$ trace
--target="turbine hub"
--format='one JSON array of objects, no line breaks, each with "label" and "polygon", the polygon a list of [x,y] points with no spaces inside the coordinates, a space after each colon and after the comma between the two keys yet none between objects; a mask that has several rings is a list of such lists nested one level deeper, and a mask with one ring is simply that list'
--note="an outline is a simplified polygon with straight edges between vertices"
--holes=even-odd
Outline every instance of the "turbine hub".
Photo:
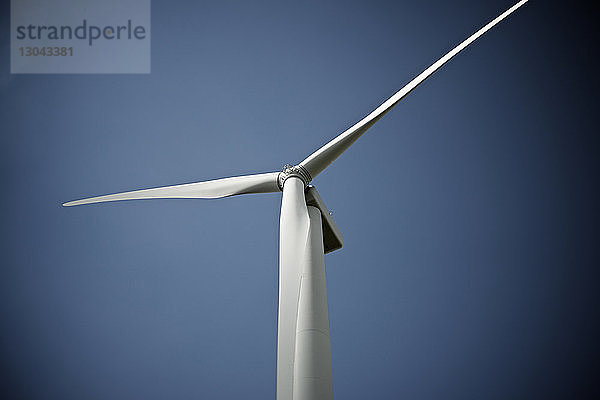
[{"label": "turbine hub", "polygon": [[283,191],[285,180],[291,177],[296,177],[300,178],[303,182],[305,187],[307,187],[312,178],[309,172],[305,168],[300,165],[293,166],[289,164],[286,164],[278,176],[278,184],[279,188]]}]

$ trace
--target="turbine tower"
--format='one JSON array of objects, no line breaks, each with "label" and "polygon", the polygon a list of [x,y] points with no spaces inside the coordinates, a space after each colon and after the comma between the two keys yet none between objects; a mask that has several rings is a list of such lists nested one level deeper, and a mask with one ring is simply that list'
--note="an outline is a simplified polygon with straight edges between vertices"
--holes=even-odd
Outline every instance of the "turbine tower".
[{"label": "turbine tower", "polygon": [[529,0],[521,0],[461,43],[417,76],[367,116],[296,165],[286,165],[281,172],[275,172],[249,175],[106,195],[68,202],[62,205],[69,206],[123,200],[169,198],[219,198],[242,194],[283,192],[280,219],[279,292],[277,354],[277,400],[316,400],[333,399],[330,337],[325,272],[324,254],[339,249],[344,245],[342,236],[316,189],[309,183],[315,178],[345,151],[364,133],[407,95],[453,57]]}]

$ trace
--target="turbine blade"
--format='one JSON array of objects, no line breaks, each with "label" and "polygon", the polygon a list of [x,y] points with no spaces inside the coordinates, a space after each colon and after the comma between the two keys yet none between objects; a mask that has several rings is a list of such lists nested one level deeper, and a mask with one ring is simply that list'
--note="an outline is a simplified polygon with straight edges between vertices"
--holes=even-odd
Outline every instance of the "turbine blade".
[{"label": "turbine blade", "polygon": [[313,153],[299,164],[309,173],[313,179],[324,170],[347,149],[365,132],[399,102],[420,84],[456,55],[481,36],[529,0],[521,0],[461,43],[425,70],[367,116],[347,130]]},{"label": "turbine blade", "polygon": [[310,221],[304,194],[304,184],[298,177],[292,177],[285,181],[283,192],[280,220],[279,298],[278,317],[277,366],[277,400],[292,400],[293,394],[294,360],[295,356],[296,336],[302,267],[303,260],[305,260],[308,245]]},{"label": "turbine blade", "polygon": [[64,203],[63,206],[72,206],[95,203],[125,200],[150,199],[171,198],[203,198],[207,199],[224,197],[243,194],[258,193],[267,193],[280,191],[277,182],[278,172],[240,176],[207,181],[163,187],[139,190],[94,197]]}]

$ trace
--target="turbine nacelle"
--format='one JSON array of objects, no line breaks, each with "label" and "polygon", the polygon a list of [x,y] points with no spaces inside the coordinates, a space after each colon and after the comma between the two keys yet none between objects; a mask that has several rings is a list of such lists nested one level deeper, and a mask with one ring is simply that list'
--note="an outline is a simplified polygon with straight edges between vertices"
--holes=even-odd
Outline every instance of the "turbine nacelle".
[{"label": "turbine nacelle", "polygon": [[334,220],[331,213],[327,208],[323,200],[314,186],[310,185],[309,184],[305,191],[305,199],[307,206],[312,206],[318,208],[322,217],[322,227],[323,237],[324,253],[326,254],[342,248],[344,244],[344,240],[341,232]]}]

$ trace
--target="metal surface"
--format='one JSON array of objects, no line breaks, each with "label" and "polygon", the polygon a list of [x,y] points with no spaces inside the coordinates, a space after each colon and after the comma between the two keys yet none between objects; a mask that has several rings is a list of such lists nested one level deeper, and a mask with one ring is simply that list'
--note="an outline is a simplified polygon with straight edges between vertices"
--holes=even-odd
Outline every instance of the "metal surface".
[{"label": "metal surface", "polygon": [[320,210],[322,217],[322,230],[324,253],[327,254],[343,247],[344,241],[341,231],[338,227],[317,190],[314,186],[310,186],[305,190],[306,203],[307,205],[316,207]]},{"label": "metal surface", "polygon": [[287,167],[282,173],[277,172],[228,178],[202,182],[134,191],[90,198],[64,203],[68,206],[122,200],[168,198],[217,198],[241,194],[277,192],[283,190],[280,224],[279,296],[277,354],[277,400],[308,399],[332,399],[331,370],[331,351],[324,260],[324,253],[343,247],[343,237],[315,188],[309,187],[305,193],[305,189],[311,179],[318,175],[357,140],[368,129],[395,105],[444,64],[478,38],[526,2],[522,0],[464,41],[420,74],[389,99],[359,122],[316,151],[295,167]]},{"label": "metal surface", "polygon": [[287,163],[283,168],[281,173],[279,173],[278,180],[279,189],[283,190],[283,185],[284,187],[285,180],[292,176],[300,178],[304,182],[305,188],[312,179],[310,175],[303,167],[299,166],[293,166]]},{"label": "metal surface", "polygon": [[321,212],[317,207],[308,206],[308,211],[310,222],[308,242],[303,259],[301,261],[302,267],[296,336],[293,389],[293,400],[329,400],[333,398],[331,345],[326,280]]}]

